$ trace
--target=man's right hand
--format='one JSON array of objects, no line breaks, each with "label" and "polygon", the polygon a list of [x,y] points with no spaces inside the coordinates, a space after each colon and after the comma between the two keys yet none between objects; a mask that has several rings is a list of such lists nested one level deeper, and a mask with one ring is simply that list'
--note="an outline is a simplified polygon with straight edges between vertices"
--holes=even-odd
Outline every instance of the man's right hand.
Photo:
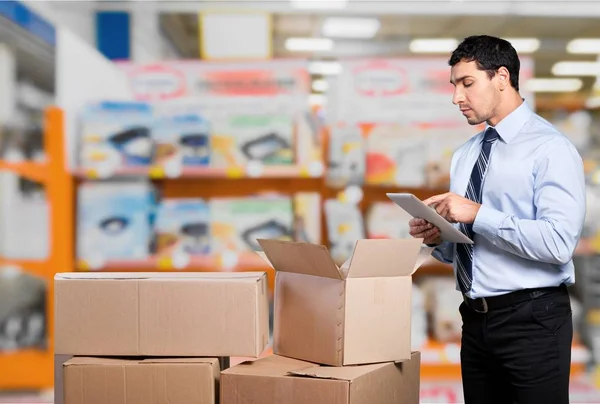
[{"label": "man's right hand", "polygon": [[441,240],[439,228],[438,228],[424,219],[414,218],[409,221],[409,234],[414,238],[422,238],[424,244],[435,245],[441,244],[442,240]]}]

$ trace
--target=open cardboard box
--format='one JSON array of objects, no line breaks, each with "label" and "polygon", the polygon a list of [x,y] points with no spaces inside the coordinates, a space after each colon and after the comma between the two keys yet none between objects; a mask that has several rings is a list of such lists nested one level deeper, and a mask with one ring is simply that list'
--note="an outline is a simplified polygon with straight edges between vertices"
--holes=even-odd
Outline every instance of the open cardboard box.
[{"label": "open cardboard box", "polygon": [[343,404],[418,404],[420,387],[420,352],[412,352],[410,360],[400,363],[391,362],[380,364],[340,367],[324,367],[306,362],[280,356],[272,355],[258,360],[245,362],[221,372],[221,404],[246,403],[277,404],[309,404],[318,403]]},{"label": "open cardboard box", "polygon": [[274,354],[325,365],[338,366],[409,360],[411,356],[411,345],[412,275],[429,257],[433,248],[422,247],[422,239],[389,239],[385,240],[359,240],[349,261],[341,267],[337,266],[325,246],[315,244],[272,240],[258,240],[263,249],[259,254],[276,270],[274,308]]}]

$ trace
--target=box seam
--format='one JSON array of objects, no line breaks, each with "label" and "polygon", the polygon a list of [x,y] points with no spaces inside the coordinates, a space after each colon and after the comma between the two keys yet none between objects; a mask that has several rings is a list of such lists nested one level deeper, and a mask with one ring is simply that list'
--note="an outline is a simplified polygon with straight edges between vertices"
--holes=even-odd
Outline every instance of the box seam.
[{"label": "box seam", "polygon": [[342,281],[340,286],[339,295],[337,316],[336,333],[336,361],[340,366],[344,364],[344,334],[345,312],[346,286],[347,281]]},{"label": "box seam", "polygon": [[141,319],[142,321],[141,314],[141,307],[140,309],[141,304],[140,299],[141,301],[140,288],[140,281],[139,279],[136,283],[137,295],[137,350],[137,354],[140,355],[142,354],[141,349]]}]

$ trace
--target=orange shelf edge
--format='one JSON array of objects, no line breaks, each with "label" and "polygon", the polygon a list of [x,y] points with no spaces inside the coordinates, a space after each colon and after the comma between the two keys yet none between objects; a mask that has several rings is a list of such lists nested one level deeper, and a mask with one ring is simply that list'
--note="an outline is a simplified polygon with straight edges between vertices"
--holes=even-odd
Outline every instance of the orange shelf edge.
[{"label": "orange shelf edge", "polygon": [[50,267],[49,261],[45,260],[17,260],[0,257],[0,266],[13,266],[23,268],[27,272],[33,275],[44,277],[46,277],[50,272],[51,265]]},{"label": "orange shelf edge", "polygon": [[5,170],[12,171],[16,173],[21,176],[33,181],[46,184],[48,180],[48,163],[24,162],[16,162],[0,161],[0,170]]}]

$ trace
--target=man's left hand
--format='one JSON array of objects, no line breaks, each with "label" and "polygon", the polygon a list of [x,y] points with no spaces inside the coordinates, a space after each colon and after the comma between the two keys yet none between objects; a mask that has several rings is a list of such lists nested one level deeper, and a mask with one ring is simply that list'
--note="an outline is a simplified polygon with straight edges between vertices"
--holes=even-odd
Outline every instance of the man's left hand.
[{"label": "man's left hand", "polygon": [[458,223],[471,224],[474,222],[481,205],[468,199],[453,193],[450,192],[438,195],[429,198],[423,201],[426,205],[431,206],[433,205],[438,214],[439,214],[451,223]]}]

